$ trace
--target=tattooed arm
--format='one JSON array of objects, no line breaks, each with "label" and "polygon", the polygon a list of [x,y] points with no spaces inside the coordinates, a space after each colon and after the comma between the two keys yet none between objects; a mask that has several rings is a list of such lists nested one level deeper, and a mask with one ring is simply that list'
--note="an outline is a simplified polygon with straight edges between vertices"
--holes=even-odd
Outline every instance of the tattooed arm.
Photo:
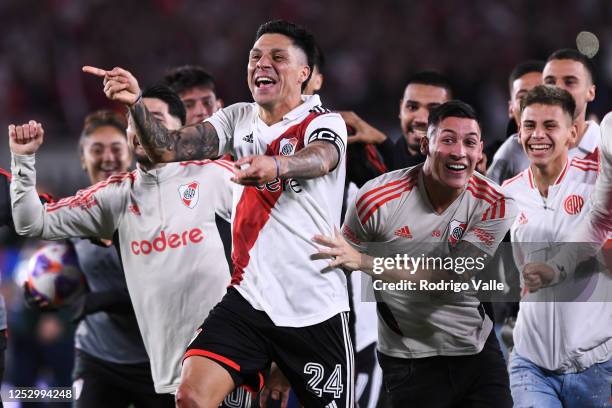
[{"label": "tattooed arm", "polygon": [[248,168],[236,171],[235,177],[232,180],[237,183],[245,185],[260,185],[274,180],[277,176],[277,162],[279,166],[278,171],[278,177],[285,179],[292,178],[309,179],[322,176],[333,170],[338,164],[340,159],[338,149],[332,144],[328,142],[318,141],[312,143],[292,156],[266,156],[262,155],[252,156],[246,156],[235,162],[235,166],[240,169],[242,165],[249,164]]},{"label": "tattooed arm", "polygon": [[283,178],[298,178],[307,179],[319,177],[324,175],[335,169],[340,159],[338,149],[328,142],[313,142],[305,148],[298,152],[292,156],[279,156],[280,170],[280,176]]},{"label": "tattooed arm", "polygon": [[213,126],[209,124],[202,123],[171,131],[167,130],[147,109],[143,103],[141,90],[135,77],[127,70],[117,67],[110,70],[105,70],[90,66],[83,66],[82,71],[103,78],[104,92],[109,99],[125,104],[129,109],[139,131],[138,139],[152,162],[166,162],[215,158],[219,155],[219,138]]},{"label": "tattooed arm", "polygon": [[152,162],[171,162],[191,160],[198,160],[215,158],[219,156],[219,139],[214,126],[207,122],[186,126],[176,130],[169,130],[156,118],[152,115],[141,100],[130,106],[130,111],[138,130],[137,134],[140,142]]}]

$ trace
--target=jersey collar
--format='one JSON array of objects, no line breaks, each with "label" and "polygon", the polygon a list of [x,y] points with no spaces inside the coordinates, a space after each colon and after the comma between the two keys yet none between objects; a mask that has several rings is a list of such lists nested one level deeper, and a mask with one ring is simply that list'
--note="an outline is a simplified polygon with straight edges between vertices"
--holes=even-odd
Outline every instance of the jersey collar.
[{"label": "jersey collar", "polygon": [[303,103],[298,106],[283,116],[283,120],[290,121],[296,120],[301,117],[306,113],[316,106],[321,105],[321,101],[319,95],[315,94],[316,95],[303,95],[301,96]]},{"label": "jersey collar", "polygon": [[[570,162],[570,160],[568,156],[562,170],[559,175],[555,181],[552,185],[556,185],[560,184],[563,180],[567,172]],[[527,169],[527,176],[529,185],[531,189],[536,189],[536,187],[534,177],[530,165]]]}]

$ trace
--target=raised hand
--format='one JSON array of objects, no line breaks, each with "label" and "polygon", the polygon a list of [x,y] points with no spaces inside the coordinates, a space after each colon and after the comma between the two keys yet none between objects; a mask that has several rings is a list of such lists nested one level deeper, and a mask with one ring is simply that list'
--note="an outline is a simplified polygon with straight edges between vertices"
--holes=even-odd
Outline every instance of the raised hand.
[{"label": "raised hand", "polygon": [[32,120],[30,120],[27,124],[19,125],[10,124],[8,128],[9,142],[9,146],[12,153],[20,155],[30,155],[35,153],[43,143],[44,130],[41,124]]},{"label": "raised hand", "polygon": [[123,103],[130,106],[137,102],[140,95],[140,89],[136,78],[128,71],[119,67],[116,67],[109,71],[90,66],[83,66],[82,71],[103,78],[104,92],[109,99]]}]

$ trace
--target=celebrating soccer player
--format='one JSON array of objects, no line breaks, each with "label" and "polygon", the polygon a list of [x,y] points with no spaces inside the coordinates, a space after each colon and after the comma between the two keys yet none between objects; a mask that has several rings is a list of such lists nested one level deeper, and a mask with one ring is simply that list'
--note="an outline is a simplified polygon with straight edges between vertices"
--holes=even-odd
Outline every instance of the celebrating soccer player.
[{"label": "celebrating soccer player", "polygon": [[[609,299],[610,279],[597,274],[597,269],[590,269],[582,277],[593,284],[580,285],[578,280],[570,279],[564,274],[541,274],[528,265],[522,272],[524,286],[535,294],[529,295],[521,304],[514,333],[515,348],[510,361],[510,375],[513,399],[518,406],[604,406],[609,398],[609,381],[603,373],[612,369],[612,306]],[[553,244],[575,241],[575,230],[583,223],[590,207],[589,197],[594,189],[598,166],[596,161],[568,157],[568,148],[576,141],[577,129],[574,121],[576,106],[574,99],[567,91],[554,87],[539,86],[529,92],[521,103],[520,141],[531,163],[528,169],[504,183],[504,190],[514,196],[521,214],[511,229],[517,261],[520,266],[530,261],[546,262],[561,246]],[[602,290],[607,293],[608,299],[600,295]],[[547,290],[540,289],[553,286]]]},{"label": "celebrating soccer player", "polygon": [[[431,267],[419,267],[413,274],[402,266],[392,265],[382,271],[375,271],[374,266],[380,258],[370,256],[382,249],[389,255],[393,252],[419,256],[423,253],[438,252],[436,259],[464,260],[468,258],[484,263],[494,252],[515,218],[516,210],[513,200],[502,193],[500,187],[474,172],[482,153],[481,129],[473,109],[461,101],[451,101],[434,108],[429,115],[427,136],[422,139],[421,150],[426,157],[424,164],[385,174],[364,185],[349,208],[342,231],[345,238],[338,234],[334,237],[315,236],[315,241],[324,246],[320,251],[321,256],[331,257],[330,266],[341,266],[349,270],[361,270],[386,282],[415,282],[420,289],[423,284],[448,281],[448,275]],[[418,406],[441,407],[468,405],[477,401],[484,406],[512,407],[505,364],[492,328],[492,320],[472,291],[463,293],[433,292],[427,302],[407,285],[408,290],[378,290],[379,357],[389,398],[394,407]],[[449,274],[454,283],[469,283],[478,269],[464,273],[457,268]],[[407,372],[411,381],[406,381]]]},{"label": "celebrating soccer player", "polygon": [[[127,285],[151,365],[156,393],[175,393],[179,384],[183,352],[203,318],[222,297],[230,280],[230,273],[219,231],[220,225],[230,219],[233,184],[229,180],[232,175],[230,163],[225,161],[202,161],[162,165],[150,162],[138,142],[136,124],[131,116],[128,121],[128,142],[138,164],[137,171],[114,176],[74,195],[42,208],[34,189],[35,181],[34,155],[42,143],[42,134],[37,124],[14,127],[9,134],[12,154],[12,200],[15,228],[20,234],[47,239],[56,239],[79,236],[118,239]],[[166,87],[158,87],[143,90],[142,103],[161,125],[170,129],[178,129],[185,121],[185,110],[178,96]],[[230,406],[250,407],[250,397],[241,389],[231,396]]]},{"label": "celebrating soccer player", "polygon": [[339,222],[345,173],[346,126],[341,117],[322,108],[319,96],[302,97],[301,92],[312,71],[314,40],[311,34],[302,28],[284,21],[274,21],[262,25],[257,31],[256,40],[249,54],[247,82],[256,103],[239,103],[220,110],[202,123],[172,131],[165,129],[150,113],[140,99],[137,81],[129,72],[119,68],[107,71],[91,67],[83,69],[104,78],[104,90],[108,97],[127,104],[140,132],[140,141],[153,161],[175,161],[211,158],[230,151],[237,157],[234,181],[246,186],[243,191],[235,190],[236,208],[233,223],[233,280],[228,293],[208,317],[186,353],[177,401],[179,406],[216,407],[235,386],[244,385],[256,390],[262,386],[262,371],[274,360],[289,380],[302,404],[310,407],[353,406],[353,351],[348,331],[346,278],[340,268],[321,273],[328,263],[323,260],[312,260],[311,255],[316,249],[310,238],[316,234],[330,234]]}]

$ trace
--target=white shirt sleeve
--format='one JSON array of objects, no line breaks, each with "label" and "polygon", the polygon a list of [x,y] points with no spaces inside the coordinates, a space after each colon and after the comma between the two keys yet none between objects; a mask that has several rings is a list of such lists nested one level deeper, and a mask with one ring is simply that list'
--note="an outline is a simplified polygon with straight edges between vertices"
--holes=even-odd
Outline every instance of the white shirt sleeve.
[{"label": "white shirt sleeve", "polygon": [[340,115],[336,113],[328,113],[317,117],[307,126],[304,138],[304,147],[315,141],[324,141],[332,143],[338,150],[340,163],[346,152],[347,136],[346,124]]},{"label": "white shirt sleeve", "polygon": [[[506,196],[492,204],[490,208],[496,208],[496,210],[490,213],[495,215],[492,217],[485,217],[467,230],[461,240],[469,242],[477,247],[484,252],[490,255],[494,254],[503,238],[513,224],[518,213],[518,209],[515,202],[511,197]],[[503,214],[499,208],[504,208]]]},{"label": "white shirt sleeve", "polygon": [[117,205],[120,197],[112,194],[113,186],[109,188],[102,188],[106,182],[102,182],[85,190],[81,190],[74,196],[65,198],[55,203],[42,204],[35,189],[36,182],[35,161],[35,155],[25,156],[12,154],[12,161],[11,204],[15,229],[18,234],[33,237],[52,240],[62,239],[72,237],[99,237],[111,240],[115,229],[112,213],[119,214],[119,209],[103,208],[103,204],[112,204],[108,200],[113,199]]},{"label": "white shirt sleeve", "polygon": [[219,141],[219,154],[223,155],[232,151],[233,145],[233,137],[236,124],[240,119],[240,115],[244,114],[249,104],[243,103],[237,103],[221,109],[216,112],[209,118],[208,118],[203,122],[209,122],[216,130]]}]

